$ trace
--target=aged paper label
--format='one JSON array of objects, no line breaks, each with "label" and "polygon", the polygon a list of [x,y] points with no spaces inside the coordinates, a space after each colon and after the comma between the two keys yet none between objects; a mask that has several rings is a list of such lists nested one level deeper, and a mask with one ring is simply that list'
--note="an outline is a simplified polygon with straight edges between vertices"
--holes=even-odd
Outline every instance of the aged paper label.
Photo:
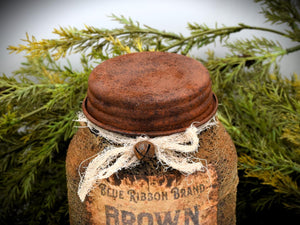
[{"label": "aged paper label", "polygon": [[198,172],[188,176],[181,175],[177,176],[171,174],[160,176],[133,176],[120,179],[115,175],[108,179],[102,180],[99,183],[90,193],[86,201],[87,210],[90,212],[92,224],[107,225],[203,225],[212,225],[217,224],[218,183],[216,171],[209,165],[206,172]]}]

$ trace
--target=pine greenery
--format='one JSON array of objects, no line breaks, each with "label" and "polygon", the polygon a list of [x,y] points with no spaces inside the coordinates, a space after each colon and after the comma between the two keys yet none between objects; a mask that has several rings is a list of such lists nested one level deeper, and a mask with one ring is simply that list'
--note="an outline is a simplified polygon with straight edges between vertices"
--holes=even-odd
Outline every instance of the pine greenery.
[{"label": "pine greenery", "polygon": [[[287,30],[283,32],[267,28],[240,24],[230,27],[223,26],[211,28],[204,24],[188,23],[189,36],[159,30],[133,21],[122,16],[112,15],[112,18],[121,24],[123,28],[111,29],[101,29],[90,26],[80,30],[73,27],[54,29],[54,33],[58,35],[58,39],[48,39],[38,40],[26,34],[25,44],[8,47],[11,52],[26,52],[26,60],[12,76],[1,75],[0,80],[0,151],[0,177],[1,199],[0,224],[68,224],[68,211],[66,190],[65,167],[66,150],[70,140],[76,131],[74,119],[87,90],[87,79],[94,66],[112,57],[132,52],[143,51],[168,51],[190,56],[192,50],[201,48],[217,41],[228,49],[228,54],[223,58],[216,57],[212,51],[208,51],[207,56],[195,56],[209,69],[213,82],[213,88],[220,102],[218,116],[234,140],[239,156],[240,181],[238,193],[238,224],[244,224],[256,210],[274,213],[278,210],[294,215],[300,212],[300,191],[299,187],[300,157],[300,78],[296,73],[289,78],[282,77],[277,64],[278,59],[292,52],[300,51],[300,20],[299,7],[291,0],[257,0],[262,6],[262,12],[269,22],[276,24],[287,24]],[[285,37],[293,41],[294,47],[285,49],[278,43],[268,39],[255,37],[230,42],[230,35],[243,30],[258,30]],[[80,53],[82,69],[78,71],[73,69],[70,63],[63,65],[59,60],[75,53]]]}]

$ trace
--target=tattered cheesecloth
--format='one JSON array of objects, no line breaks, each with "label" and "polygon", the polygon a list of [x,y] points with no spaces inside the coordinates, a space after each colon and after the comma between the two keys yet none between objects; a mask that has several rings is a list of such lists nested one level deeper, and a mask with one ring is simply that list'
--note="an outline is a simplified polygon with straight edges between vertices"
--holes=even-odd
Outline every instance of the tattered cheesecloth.
[{"label": "tattered cheesecloth", "polygon": [[[136,156],[136,151],[134,147],[138,144],[146,141],[150,144],[154,144],[156,160],[167,168],[177,169],[177,170],[185,175],[189,175],[198,171],[206,171],[206,160],[204,159],[196,158],[193,153],[197,152],[199,147],[199,142],[198,135],[203,131],[211,127],[216,125],[216,121],[214,117],[203,125],[196,127],[197,121],[193,124],[184,132],[166,136],[155,137],[151,138],[146,136],[129,137],[108,131],[101,128],[92,123],[85,117],[83,113],[79,113],[77,121],[86,123],[88,128],[94,133],[103,137],[107,140],[112,143],[103,150],[95,155],[87,167],[83,175],[80,174],[81,166],[79,168],[79,174],[81,178],[78,190],[78,194],[81,200],[84,201],[85,197],[90,191],[95,183],[99,180],[107,178],[122,169],[126,169],[134,167],[140,163],[140,159]],[[120,146],[114,146],[113,144],[122,145]]]}]

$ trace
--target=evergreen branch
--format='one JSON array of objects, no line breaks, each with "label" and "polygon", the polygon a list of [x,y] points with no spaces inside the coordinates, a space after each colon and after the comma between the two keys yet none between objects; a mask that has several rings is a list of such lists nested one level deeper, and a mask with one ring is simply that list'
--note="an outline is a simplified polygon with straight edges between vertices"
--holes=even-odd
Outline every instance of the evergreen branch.
[{"label": "evergreen branch", "polygon": [[[152,41],[156,39],[156,42],[152,43],[152,48],[162,51],[166,51],[176,48],[175,52],[182,51],[185,55],[195,43],[199,47],[213,43],[218,36],[221,40],[229,35],[246,29],[253,30],[257,30],[274,33],[285,37],[289,37],[289,35],[272,29],[241,24],[233,27],[226,27],[211,29],[207,27],[195,26],[190,25],[193,29],[191,36],[185,37],[170,32],[160,31],[150,27],[141,28],[133,23],[130,19],[128,21],[123,17],[119,18],[115,16],[115,19],[121,21],[125,24],[123,29],[115,29],[111,30],[99,29],[90,26],[86,26],[86,29],[80,30],[73,28],[65,28],[55,29],[53,33],[58,34],[61,39],[44,39],[40,41],[36,41],[35,37],[30,38],[28,34],[26,34],[26,39],[27,45],[11,46],[8,49],[12,52],[18,53],[23,51],[34,56],[43,54],[49,51],[56,51],[53,55],[56,59],[66,56],[67,52],[84,52],[91,48],[92,48],[91,52],[98,52],[108,48],[111,42],[109,40],[110,37],[121,40],[124,42],[138,36],[143,37],[148,36],[148,41],[150,36],[152,37]],[[166,46],[162,45],[163,42],[168,43]],[[132,43],[128,43],[127,45],[132,45]]]},{"label": "evergreen branch", "polygon": [[[27,52],[26,61],[10,78],[4,75],[0,76],[0,146],[1,170],[0,182],[2,209],[0,216],[4,216],[4,223],[14,218],[19,223],[19,218],[24,218],[24,223],[37,224],[58,221],[57,224],[67,224],[65,216],[67,209],[65,171],[65,151],[75,131],[73,120],[86,94],[88,76],[93,68],[87,57],[103,60],[119,55],[137,51],[170,51],[187,54],[194,48],[205,46],[219,39],[229,53],[223,58],[216,58],[213,52],[209,50],[207,59],[199,58],[210,72],[214,90],[219,100],[218,117],[232,137],[239,155],[239,168],[241,172],[239,190],[244,195],[237,198],[241,206],[244,202],[262,211],[267,205],[280,204],[275,207],[299,209],[300,133],[300,82],[298,76],[283,79],[278,72],[277,59],[287,54],[300,50],[300,45],[284,49],[279,43],[263,38],[241,39],[232,43],[227,41],[231,34],[245,30],[256,30],[268,32],[288,38],[293,41],[299,42],[298,12],[290,6],[292,1],[277,0],[273,1],[265,0],[267,18],[274,23],[289,23],[290,29],[284,32],[272,29],[241,24],[230,27],[210,28],[204,24],[188,24],[191,35],[187,36],[159,30],[122,17],[112,15],[113,19],[119,22],[123,27],[119,29],[100,29],[87,25],[82,31],[72,27],[55,29],[58,39],[43,39],[39,41],[27,34],[24,41],[28,44],[8,48],[13,52]],[[71,66],[60,66],[57,59],[73,52],[81,53],[82,72],[74,71]],[[252,193],[262,193],[256,198],[251,198]]]},{"label": "evergreen branch", "polygon": [[300,50],[300,45],[299,45],[292,47],[288,48],[284,51],[286,51],[286,54],[292,53]]},{"label": "evergreen branch", "polygon": [[280,31],[268,28],[262,27],[252,26],[246,25],[242,23],[238,24],[244,29],[255,30],[267,32],[273,33],[281,36],[289,38],[289,35]]},{"label": "evergreen branch", "polygon": [[19,118],[17,118],[21,121],[25,119],[34,115],[35,114],[47,109],[47,105],[46,107],[45,105],[41,107],[28,113],[25,115],[23,115]]},{"label": "evergreen branch", "polygon": [[287,31],[288,33],[289,38],[290,38],[295,41],[299,42],[300,40],[300,11],[299,4],[296,3],[296,1],[290,0],[283,1],[281,0],[255,0],[256,2],[260,2],[264,6],[261,13],[263,13],[267,19],[267,21],[271,22],[274,24],[287,24],[290,28],[291,29]]},{"label": "evergreen branch", "polygon": [[106,38],[112,37],[116,39],[119,37],[126,38],[130,38],[133,36],[138,36],[151,35],[155,38],[170,39],[181,39],[180,35],[169,33],[163,31],[159,31],[149,27],[145,29],[142,29],[138,27],[130,27],[126,26],[126,29],[118,29],[108,30],[98,29],[90,26],[86,26],[86,29],[80,30],[73,28],[66,28],[54,29],[53,33],[60,35],[60,39],[44,39],[40,41],[36,41],[34,35],[31,39],[27,33],[24,41],[27,42],[27,46],[25,45],[20,45],[17,47],[13,46],[9,46],[10,53],[14,52],[19,53],[23,51],[34,56],[40,55],[46,52],[56,50],[58,51],[52,55],[57,59],[61,57],[65,57],[68,51],[72,51],[74,48],[74,53],[83,52],[91,48],[97,51],[105,48],[110,43]]},{"label": "evergreen branch", "polygon": [[[160,50],[163,51],[167,51],[175,47],[181,46],[186,42],[192,40],[195,42],[196,42],[195,38],[196,40],[198,37],[197,43],[205,42],[208,44],[214,41],[216,37],[227,35],[228,35],[232,33],[238,32],[242,30],[242,28],[238,26],[239,27],[228,27],[211,30],[206,30],[182,39]],[[211,35],[212,34],[211,38],[207,35]],[[210,40],[209,41],[209,42],[206,41]]]},{"label": "evergreen branch", "polygon": [[266,15],[265,16],[269,22],[282,24],[283,23],[287,23],[292,29],[296,29],[295,28],[300,21],[299,5],[297,5],[295,1],[291,0],[282,1],[280,0],[255,0],[255,2],[261,2],[261,4],[266,7],[262,7],[262,13]]}]

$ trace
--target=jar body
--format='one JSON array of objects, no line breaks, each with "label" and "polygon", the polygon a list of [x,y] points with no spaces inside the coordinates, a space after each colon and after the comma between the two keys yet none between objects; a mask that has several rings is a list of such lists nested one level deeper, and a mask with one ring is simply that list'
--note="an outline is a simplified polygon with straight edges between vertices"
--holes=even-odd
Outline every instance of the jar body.
[{"label": "jar body", "polygon": [[196,157],[206,161],[206,172],[199,172],[186,176],[174,170],[158,171],[158,166],[151,164],[147,166],[135,168],[134,172],[123,170],[107,179],[100,180],[82,203],[77,194],[78,185],[80,181],[79,168],[80,163],[104,149],[108,142],[102,138],[98,138],[90,132],[88,128],[80,128],[73,138],[68,149],[66,164],[70,220],[70,224],[109,224],[113,225],[130,224],[134,225],[151,224],[235,224],[236,190],[238,181],[237,170],[237,157],[234,145],[230,137],[222,125],[218,121],[218,125],[199,134],[200,144]]}]

